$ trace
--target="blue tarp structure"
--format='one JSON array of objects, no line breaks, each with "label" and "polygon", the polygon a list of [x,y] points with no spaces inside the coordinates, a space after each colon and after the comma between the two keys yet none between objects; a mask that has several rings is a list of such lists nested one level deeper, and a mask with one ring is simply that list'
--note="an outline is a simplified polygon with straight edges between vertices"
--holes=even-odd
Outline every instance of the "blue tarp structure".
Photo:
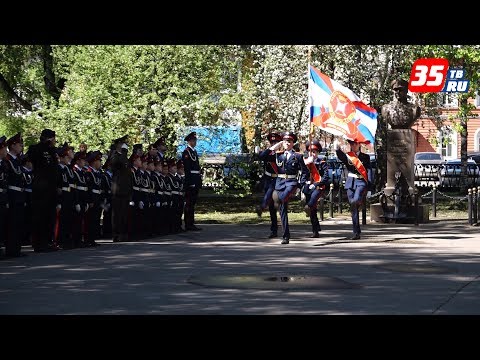
[{"label": "blue tarp structure", "polygon": [[186,127],[179,133],[179,145],[176,152],[182,153],[186,146],[184,139],[185,136],[193,131],[197,132],[197,144],[196,149],[199,155],[234,154],[238,154],[242,153],[242,147],[241,126],[192,126]]}]

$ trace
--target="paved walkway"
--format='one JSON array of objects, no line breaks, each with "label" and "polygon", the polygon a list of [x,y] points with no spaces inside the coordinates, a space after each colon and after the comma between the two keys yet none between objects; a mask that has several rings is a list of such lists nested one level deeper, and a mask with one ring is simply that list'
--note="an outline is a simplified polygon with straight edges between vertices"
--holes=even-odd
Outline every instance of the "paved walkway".
[{"label": "paved walkway", "polygon": [[[0,314],[352,314],[480,314],[480,228],[466,225],[465,221],[435,222],[420,225],[370,224],[363,228],[362,239],[357,241],[341,240],[351,233],[350,221],[336,219],[323,221],[320,239],[310,239],[310,226],[292,226],[292,237],[289,245],[280,245],[280,239],[265,239],[269,232],[267,225],[202,225],[204,231],[157,238],[151,241],[132,243],[115,243],[105,240],[100,247],[49,253],[35,254],[27,247],[28,257],[0,260]],[[251,275],[280,276],[297,275],[334,277],[361,286],[353,289],[289,290],[230,289],[205,287],[188,283],[187,279],[193,275]],[[454,272],[445,274],[413,273],[387,270],[380,266],[392,264],[426,264],[449,267]]]}]

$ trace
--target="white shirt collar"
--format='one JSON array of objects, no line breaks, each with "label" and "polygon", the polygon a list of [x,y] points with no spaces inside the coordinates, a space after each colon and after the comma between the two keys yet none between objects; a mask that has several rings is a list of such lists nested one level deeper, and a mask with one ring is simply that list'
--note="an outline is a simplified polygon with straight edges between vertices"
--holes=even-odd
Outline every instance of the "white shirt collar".
[{"label": "white shirt collar", "polygon": [[191,144],[188,144],[187,147],[188,147],[194,151],[196,150],[194,148],[189,145]]},{"label": "white shirt collar", "polygon": [[7,153],[14,159],[18,158],[17,157],[17,156],[14,155],[10,152]]}]

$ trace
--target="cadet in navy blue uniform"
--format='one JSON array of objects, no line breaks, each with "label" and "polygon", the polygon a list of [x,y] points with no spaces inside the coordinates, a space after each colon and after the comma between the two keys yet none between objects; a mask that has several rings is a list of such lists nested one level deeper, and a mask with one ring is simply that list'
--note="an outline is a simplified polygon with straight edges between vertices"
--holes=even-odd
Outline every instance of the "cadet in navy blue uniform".
[{"label": "cadet in navy blue uniform", "polygon": [[137,241],[141,238],[141,234],[143,231],[142,227],[143,217],[143,211],[145,204],[145,193],[142,189],[142,175],[141,171],[142,163],[142,159],[135,151],[130,157],[132,183],[133,187],[132,199],[129,204],[130,205],[129,218],[129,241]]},{"label": "cadet in navy blue uniform", "polygon": [[91,246],[98,246],[101,245],[95,241],[100,238],[101,230],[101,225],[100,223],[102,210],[105,203],[104,199],[103,182],[103,176],[100,170],[102,158],[102,153],[99,151],[92,151],[87,157],[87,161],[89,165],[85,176],[88,188],[88,195],[89,207],[86,214],[87,226],[87,230],[86,245]]},{"label": "cadet in navy blue uniform", "polygon": [[350,147],[350,152],[346,153],[337,148],[336,152],[338,159],[344,163],[348,171],[348,174],[345,185],[349,202],[351,206],[351,212],[353,228],[353,235],[347,239],[356,240],[360,239],[361,232],[359,218],[359,210],[365,200],[365,196],[368,190],[369,184],[369,180],[371,177],[371,167],[369,155],[361,152],[361,145],[359,142],[348,140]]},{"label": "cadet in navy blue uniform", "polygon": [[313,233],[312,238],[318,238],[321,229],[317,213],[317,205],[319,198],[325,194],[325,190],[329,185],[329,181],[328,166],[324,158],[319,155],[322,149],[321,145],[318,140],[312,140],[311,144],[307,142],[307,150],[312,154],[304,161],[310,173],[310,178],[304,186],[302,191],[306,197],[306,203],[305,210],[310,219],[312,226],[312,231]]},{"label": "cadet in navy blue uniform", "polygon": [[34,215],[32,223],[32,245],[35,252],[40,252],[53,251],[58,250],[52,244],[56,215],[56,199],[57,189],[56,184],[58,168],[58,164],[55,146],[56,141],[55,136],[55,132],[49,129],[44,129],[40,136],[40,143],[30,146],[27,153],[32,161],[33,169],[32,196],[32,211]]},{"label": "cadet in navy blue uniform", "polygon": [[[111,151],[108,156],[102,168],[103,182],[102,180],[104,194],[104,198],[105,202],[103,206],[102,221],[102,238],[108,239],[112,238],[112,182],[113,176],[111,168]],[[115,148],[112,150],[115,151]]]},{"label": "cadet in navy blue uniform", "polygon": [[[268,238],[273,238],[278,236],[277,233],[278,226],[277,219],[277,212],[272,197],[278,174],[278,168],[275,161],[267,161],[266,159],[271,152],[271,149],[266,149],[259,154],[259,159],[263,161],[264,165],[264,174],[262,177],[264,184],[264,191],[265,193],[261,205],[257,207],[257,212],[258,216],[261,216],[262,212],[268,207],[270,215],[271,224],[270,228],[271,232]],[[271,147],[282,141],[281,135],[275,132],[266,135]]]},{"label": "cadet in navy blue uniform", "polygon": [[7,169],[5,162],[5,158],[7,154],[6,140],[6,136],[1,136],[0,139],[0,249],[6,237],[7,231],[6,225],[7,223],[8,197],[7,193],[8,189],[7,176],[8,176]]},{"label": "cadet in navy blue uniform", "polygon": [[188,144],[183,152],[182,157],[185,173],[185,208],[184,212],[185,230],[194,231],[202,230],[195,225],[195,207],[200,189],[202,185],[201,171],[198,154],[195,149],[197,141],[196,132],[190,132],[184,139]]},{"label": "cadet in navy blue uniform", "polygon": [[32,189],[33,173],[31,159],[25,154],[21,156],[22,170],[24,174],[25,180],[25,195],[26,201],[24,223],[24,237],[22,241],[22,245],[31,245],[32,217]]},{"label": "cadet in navy blue uniform", "polygon": [[72,233],[75,201],[75,175],[73,171],[70,167],[74,156],[73,151],[74,148],[68,145],[68,143],[64,143],[57,151],[59,158],[59,168],[57,188],[58,188],[57,209],[57,221],[55,234],[56,236],[56,243],[63,249],[72,249],[74,246]]},{"label": "cadet in navy blue uniform", "polygon": [[7,166],[8,178],[8,201],[9,205],[7,225],[8,229],[8,235],[5,242],[5,255],[8,257],[18,257],[26,254],[21,254],[21,246],[24,234],[24,230],[23,223],[25,215],[25,205],[26,199],[24,191],[25,185],[25,178],[23,174],[20,156],[23,150],[23,140],[19,132],[8,140],[7,139],[8,153],[4,161]]},{"label": "cadet in navy blue uniform", "polygon": [[[290,237],[288,218],[288,202],[298,189],[301,189],[307,180],[309,173],[304,161],[303,156],[293,151],[294,144],[297,140],[297,136],[291,132],[286,132],[283,136],[283,142],[280,142],[270,148],[270,153],[266,158],[267,161],[275,161],[278,168],[278,175],[272,197],[279,207],[283,230],[284,230],[282,244],[288,244]],[[285,150],[280,152],[276,152],[282,145]],[[299,172],[301,177],[297,180]]]},{"label": "cadet in navy blue uniform", "polygon": [[88,202],[89,201],[88,188],[84,168],[86,160],[86,152],[76,152],[72,161],[72,169],[74,173],[75,184],[74,199],[74,210],[72,235],[75,248],[76,247],[85,247],[86,245],[82,238],[86,233],[86,213],[89,207]]}]

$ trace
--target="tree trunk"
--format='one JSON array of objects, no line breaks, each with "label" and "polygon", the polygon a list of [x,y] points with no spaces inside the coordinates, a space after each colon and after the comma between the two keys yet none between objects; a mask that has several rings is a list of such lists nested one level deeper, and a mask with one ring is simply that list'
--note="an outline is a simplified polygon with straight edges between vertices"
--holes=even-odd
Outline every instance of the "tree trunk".
[{"label": "tree trunk", "polygon": [[2,89],[6,93],[9,98],[13,100],[19,105],[25,109],[25,110],[32,111],[32,105],[27,101],[18,95],[10,85],[3,75],[0,72],[0,89]]},{"label": "tree trunk", "polygon": [[44,69],[45,73],[44,77],[45,89],[54,99],[58,101],[60,96],[60,92],[57,87],[55,79],[55,75],[53,71],[53,62],[52,49],[51,45],[42,45],[42,52]]}]

